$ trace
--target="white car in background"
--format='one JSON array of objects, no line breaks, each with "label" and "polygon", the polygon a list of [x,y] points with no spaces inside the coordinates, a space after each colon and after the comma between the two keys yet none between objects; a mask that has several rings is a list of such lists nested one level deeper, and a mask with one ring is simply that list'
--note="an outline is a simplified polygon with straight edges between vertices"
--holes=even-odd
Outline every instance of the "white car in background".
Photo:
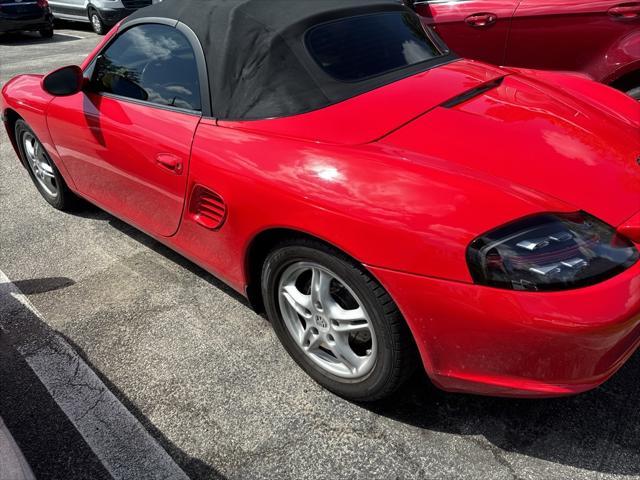
[{"label": "white car in background", "polygon": [[49,3],[52,11],[55,18],[66,20],[85,22],[89,22],[96,33],[102,35],[108,32],[108,30],[121,20],[140,8],[156,3],[163,0],[50,0]]}]

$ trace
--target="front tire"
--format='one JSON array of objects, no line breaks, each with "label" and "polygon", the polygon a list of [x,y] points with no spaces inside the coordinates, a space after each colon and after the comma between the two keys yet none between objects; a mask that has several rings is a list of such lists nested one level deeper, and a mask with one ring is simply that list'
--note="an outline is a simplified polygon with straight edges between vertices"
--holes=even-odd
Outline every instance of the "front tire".
[{"label": "front tire", "polygon": [[56,209],[64,211],[70,210],[78,204],[78,199],[67,186],[63,178],[52,160],[33,131],[23,120],[19,118],[15,125],[15,136],[22,162],[26,167],[34,184],[44,199]]},{"label": "front tire", "polygon": [[415,346],[409,330],[396,305],[381,285],[360,266],[338,251],[313,240],[298,240],[280,244],[267,257],[262,272],[262,293],[267,313],[280,340],[293,359],[315,380],[329,390],[344,398],[355,401],[374,401],[387,397],[397,390],[414,370],[418,362]]},{"label": "front tire", "polygon": [[101,35],[105,35],[107,32],[107,28],[105,24],[96,9],[90,8],[88,12],[88,16],[93,30],[96,34]]}]

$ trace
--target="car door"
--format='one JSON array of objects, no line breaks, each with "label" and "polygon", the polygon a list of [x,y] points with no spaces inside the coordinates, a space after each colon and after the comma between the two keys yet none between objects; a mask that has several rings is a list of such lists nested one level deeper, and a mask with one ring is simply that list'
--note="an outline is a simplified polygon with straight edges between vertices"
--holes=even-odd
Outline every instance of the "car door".
[{"label": "car door", "polygon": [[431,26],[443,39],[454,52],[463,57],[480,60],[499,65],[504,63],[505,51],[512,17],[520,0],[430,0],[416,3],[416,10],[423,18],[424,23]]},{"label": "car door", "polygon": [[49,4],[54,15],[65,16],[83,17],[86,18],[87,16],[87,11],[85,5],[85,0],[50,0]]},{"label": "car door", "polygon": [[509,44],[507,49],[506,64],[541,69],[579,71],[590,74],[598,80],[604,80],[608,70],[615,69],[615,65],[607,66],[609,50],[622,38],[640,29],[640,1],[602,0],[522,0],[514,16]]},{"label": "car door", "polygon": [[60,156],[78,190],[104,208],[150,233],[167,236],[176,232],[180,222],[185,195],[191,147],[195,131],[202,115],[202,95],[199,77],[203,65],[198,65],[192,44],[182,32],[172,26],[157,24],[135,25],[116,36],[97,57],[85,73],[91,78],[85,91],[68,97],[58,97],[50,105],[47,118],[51,134]]}]

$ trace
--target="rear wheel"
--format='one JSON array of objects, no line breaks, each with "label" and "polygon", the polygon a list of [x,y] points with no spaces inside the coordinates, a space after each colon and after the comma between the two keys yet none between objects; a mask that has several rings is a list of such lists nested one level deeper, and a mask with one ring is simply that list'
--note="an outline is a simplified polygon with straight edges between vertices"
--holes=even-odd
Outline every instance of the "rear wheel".
[{"label": "rear wheel", "polygon": [[67,210],[77,204],[77,197],[70,191],[52,160],[35,134],[23,120],[19,118],[15,125],[15,138],[24,164],[26,165],[33,182],[44,199],[55,208],[61,210]]},{"label": "rear wheel", "polygon": [[93,30],[96,34],[100,35],[104,35],[107,30],[106,26],[103,21],[96,9],[90,8],[88,12],[89,19]]},{"label": "rear wheel", "polygon": [[395,391],[413,371],[417,363],[417,355],[410,332],[395,304],[384,289],[361,267],[340,253],[319,242],[302,240],[281,244],[268,256],[263,269],[262,281],[263,297],[267,311],[276,333],[290,355],[309,375],[326,388],[341,396],[354,401],[373,401],[386,397]]}]

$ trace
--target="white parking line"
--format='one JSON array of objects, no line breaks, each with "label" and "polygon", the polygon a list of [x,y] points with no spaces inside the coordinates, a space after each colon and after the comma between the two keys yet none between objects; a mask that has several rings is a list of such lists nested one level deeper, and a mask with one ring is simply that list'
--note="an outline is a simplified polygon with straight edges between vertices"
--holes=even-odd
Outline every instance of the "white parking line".
[{"label": "white parking line", "polygon": [[60,33],[56,32],[55,35],[61,37],[71,38],[78,39],[85,39],[89,37],[86,37],[75,35],[68,34],[64,33]]},{"label": "white parking line", "polygon": [[114,479],[179,479],[188,480],[188,476],[104,384],[68,343],[58,334],[47,327],[43,317],[22,292],[0,270],[0,330],[15,340],[14,346],[37,376],[49,393]]}]

